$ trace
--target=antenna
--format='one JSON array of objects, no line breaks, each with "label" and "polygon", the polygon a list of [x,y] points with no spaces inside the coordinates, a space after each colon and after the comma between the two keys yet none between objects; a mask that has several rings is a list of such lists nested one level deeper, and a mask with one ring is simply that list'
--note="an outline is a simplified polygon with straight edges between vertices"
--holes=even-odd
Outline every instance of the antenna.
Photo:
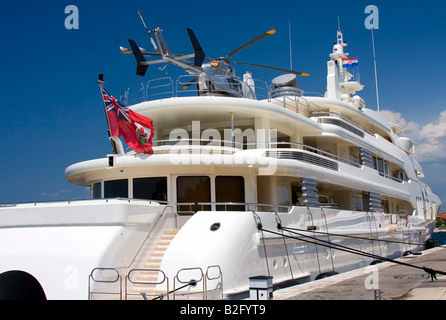
[{"label": "antenna", "polygon": [[289,19],[289,40],[290,56],[290,67],[291,71],[293,69],[292,58],[292,52],[291,37],[291,23]]},{"label": "antenna", "polygon": [[376,61],[375,48],[374,37],[374,33],[373,31],[374,27],[372,23],[371,31],[372,41],[373,55],[374,63],[375,81],[376,92],[377,104],[377,110],[379,114],[380,109],[379,98],[378,88],[377,71]]},{"label": "antenna", "polygon": [[338,30],[342,29],[340,27],[340,18],[338,15],[337,19],[338,17]]}]

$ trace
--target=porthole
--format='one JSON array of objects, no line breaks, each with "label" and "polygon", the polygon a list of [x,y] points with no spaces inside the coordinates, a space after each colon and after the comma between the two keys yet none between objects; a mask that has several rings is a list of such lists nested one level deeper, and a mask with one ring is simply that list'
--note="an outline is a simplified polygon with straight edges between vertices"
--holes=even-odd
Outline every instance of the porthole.
[{"label": "porthole", "polygon": [[212,231],[216,231],[220,228],[221,224],[219,222],[215,222],[217,223],[213,223],[210,227],[211,232]]},{"label": "porthole", "polygon": [[286,267],[288,266],[288,259],[287,258],[283,258],[283,266]]}]

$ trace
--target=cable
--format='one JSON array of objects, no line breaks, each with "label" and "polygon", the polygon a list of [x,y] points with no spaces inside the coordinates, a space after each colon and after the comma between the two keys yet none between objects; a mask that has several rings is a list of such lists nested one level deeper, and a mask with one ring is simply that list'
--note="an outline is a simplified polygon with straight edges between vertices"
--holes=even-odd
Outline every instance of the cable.
[{"label": "cable", "polygon": [[[327,241],[313,237],[297,232],[293,232],[286,230],[290,233],[298,234],[301,237],[312,239],[308,240],[289,235],[281,234],[277,232],[271,230],[267,230],[262,227],[260,230],[274,234],[279,235],[301,241],[309,243],[313,243],[321,246],[330,248],[330,246],[334,246],[338,250],[371,258],[376,260],[380,260],[402,265],[422,270],[431,275],[431,280],[437,279],[436,274],[446,275],[446,272],[425,267],[420,267],[396,260],[385,257],[380,256],[355,249],[338,244],[332,243],[327,244]],[[279,227],[285,229],[291,229],[287,228]]]},{"label": "cable", "polygon": [[[391,243],[402,244],[406,244],[419,246],[422,244],[402,241],[391,240],[383,239],[373,239],[364,237],[349,235],[335,233],[331,233],[319,231],[314,231],[314,233],[316,233],[326,235],[337,236],[342,237],[355,239],[364,240],[374,241]],[[288,230],[286,229],[293,230],[307,232],[309,232],[309,230],[294,228],[283,227],[283,229]]]},{"label": "cable", "polygon": [[[328,225],[325,213],[322,207],[320,212],[324,219],[325,223],[325,230],[326,230],[325,234],[327,235],[327,239],[330,244],[331,244],[330,237],[328,231]],[[333,257],[332,249],[330,245],[329,250],[329,251],[332,267],[332,271],[335,271]]]},{"label": "cable", "polygon": [[[321,268],[319,259],[318,246],[316,242],[315,230],[314,228],[312,229],[314,236],[315,237],[313,237],[315,241],[314,242],[316,254],[317,262],[318,263],[319,275],[321,272]],[[314,222],[313,220],[312,213],[309,207],[307,205],[307,214],[310,218],[311,225],[314,226]]]},{"label": "cable", "polygon": [[[274,212],[277,225],[279,230],[281,230],[282,234],[283,241],[284,247],[286,253],[288,264],[289,265],[291,278],[294,279],[294,277],[288,251],[285,238],[283,235],[283,230],[281,226],[281,220],[277,212]],[[263,233],[262,234],[263,236]]]}]

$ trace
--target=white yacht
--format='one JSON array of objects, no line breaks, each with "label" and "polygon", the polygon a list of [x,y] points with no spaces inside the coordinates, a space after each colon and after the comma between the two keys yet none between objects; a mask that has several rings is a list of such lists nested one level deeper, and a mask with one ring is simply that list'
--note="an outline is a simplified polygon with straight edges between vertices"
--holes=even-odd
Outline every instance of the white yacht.
[{"label": "white yacht", "polygon": [[[154,129],[152,144],[153,154],[137,154],[118,139],[112,138],[114,152],[101,158],[73,164],[66,169],[65,178],[71,183],[92,188],[92,200],[0,205],[0,298],[85,299],[237,299],[248,296],[250,277],[263,276],[272,277],[274,285],[292,285],[367,265],[383,257],[394,258],[423,249],[432,232],[441,201],[422,180],[424,171],[414,157],[415,146],[398,125],[387,122],[377,111],[369,109],[357,93],[363,88],[358,79],[356,61],[348,57],[340,30],[327,65],[326,92],[324,96],[307,96],[297,85],[296,73],[286,73],[273,79],[271,83],[257,80],[248,71],[241,79],[235,76],[228,57],[205,62],[204,53],[192,31],[188,30],[195,51],[193,55],[175,57],[167,50],[159,28],[148,34],[155,34],[163,63],[176,63],[191,74],[174,79],[157,79],[126,89],[120,99],[122,105],[152,120]],[[131,43],[138,65],[138,74],[143,75],[154,60],[145,61],[146,53]],[[193,63],[186,64],[187,59],[194,59]]]}]

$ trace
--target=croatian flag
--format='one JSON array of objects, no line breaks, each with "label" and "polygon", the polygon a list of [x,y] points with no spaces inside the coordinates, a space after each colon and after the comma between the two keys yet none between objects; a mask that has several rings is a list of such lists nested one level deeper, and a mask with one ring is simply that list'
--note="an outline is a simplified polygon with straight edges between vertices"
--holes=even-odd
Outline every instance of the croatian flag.
[{"label": "croatian flag", "polygon": [[137,113],[126,107],[121,106],[113,96],[111,96],[101,85],[101,92],[108,121],[111,136],[120,137],[118,136],[123,136],[125,143],[133,149],[136,153],[153,154],[152,145],[152,140],[154,133],[153,124],[152,120]]},{"label": "croatian flag", "polygon": [[358,59],[356,58],[342,58],[343,67],[350,67],[357,66],[358,64]]}]

